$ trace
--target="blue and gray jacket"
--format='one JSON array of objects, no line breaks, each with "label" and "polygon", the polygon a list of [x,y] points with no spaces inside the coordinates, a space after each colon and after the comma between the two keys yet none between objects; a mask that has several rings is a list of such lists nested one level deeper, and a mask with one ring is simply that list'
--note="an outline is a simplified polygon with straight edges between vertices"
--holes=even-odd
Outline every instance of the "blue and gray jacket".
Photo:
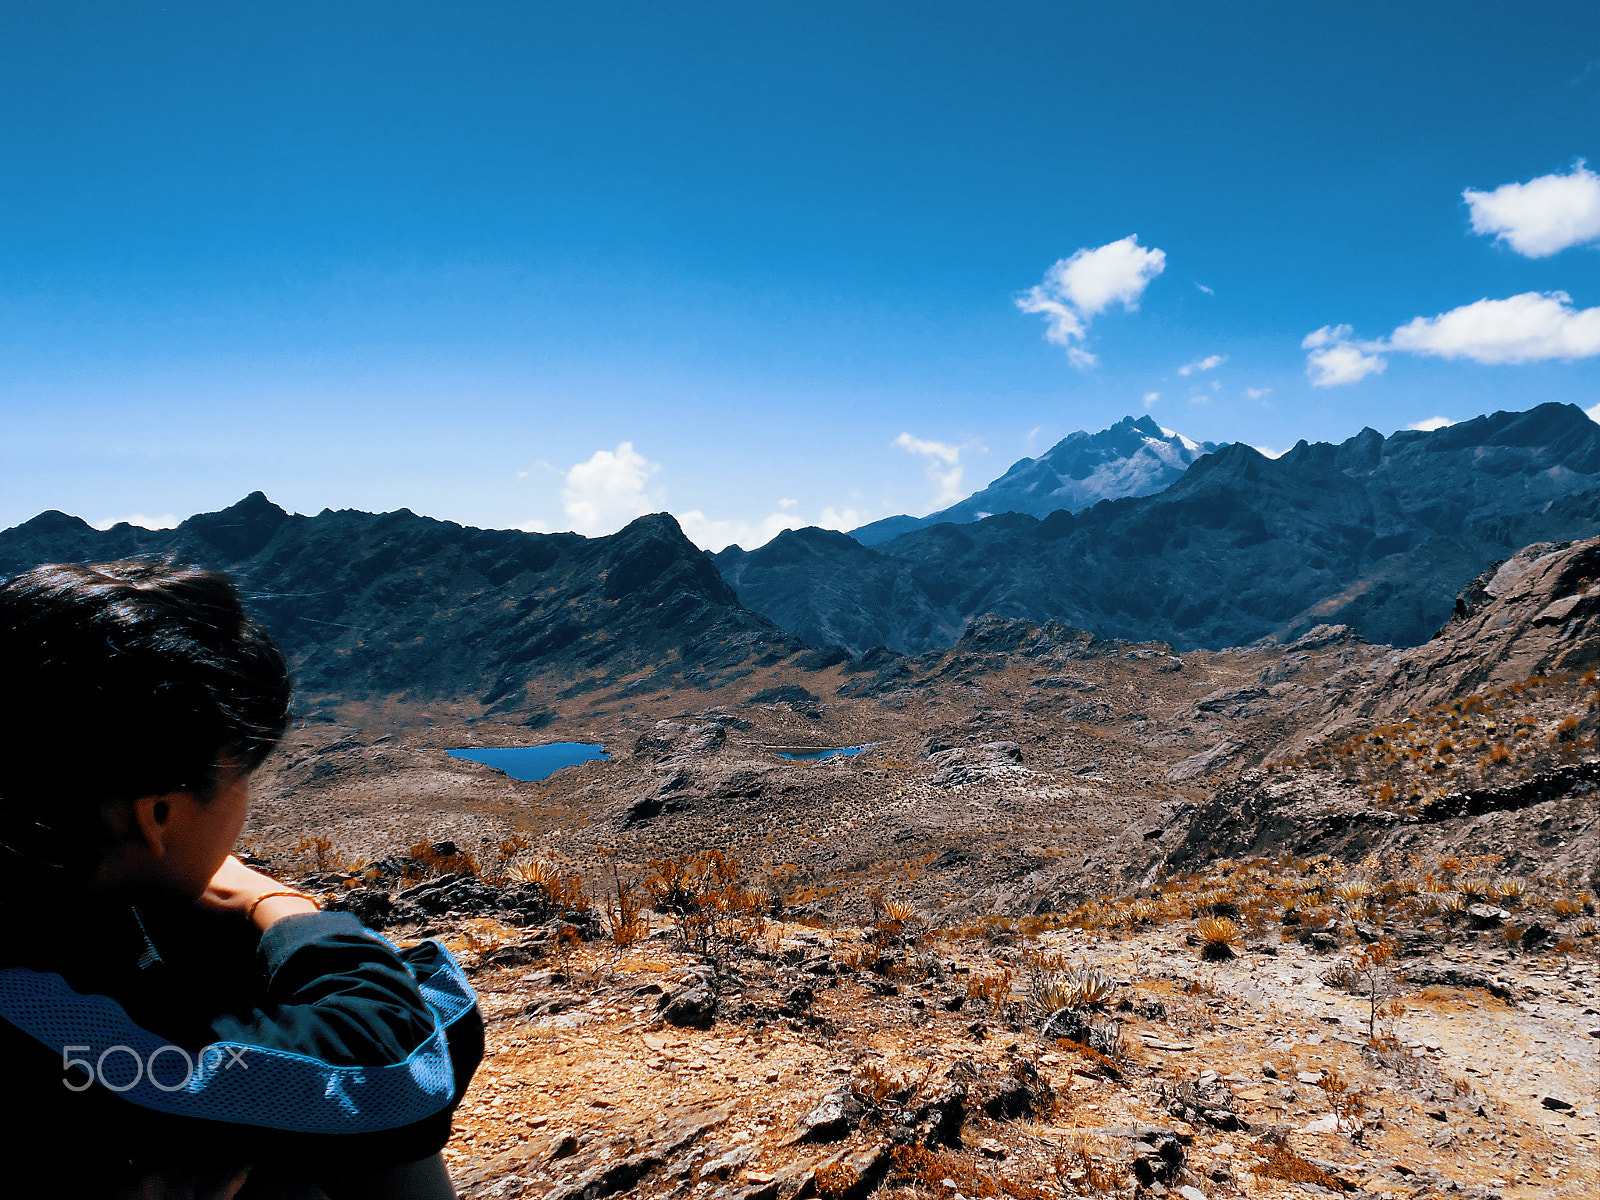
[{"label": "blue and gray jacket", "polygon": [[343,1176],[428,1157],[447,1142],[453,1113],[483,1054],[483,1026],[474,995],[450,953],[435,941],[400,951],[347,914],[321,913],[285,917],[258,938],[235,918],[143,906],[124,910],[83,945],[27,948],[0,964],[0,1051],[15,1115],[0,1124],[0,1152],[17,1195],[110,1195],[127,1181],[166,1164],[205,1162],[290,1166],[312,1178]]}]

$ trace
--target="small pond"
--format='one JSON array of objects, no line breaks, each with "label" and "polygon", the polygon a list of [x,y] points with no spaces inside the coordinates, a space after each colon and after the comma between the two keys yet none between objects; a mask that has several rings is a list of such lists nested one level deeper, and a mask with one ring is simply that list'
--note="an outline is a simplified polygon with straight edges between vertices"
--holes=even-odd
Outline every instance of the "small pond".
[{"label": "small pond", "polygon": [[574,742],[558,742],[538,746],[503,748],[465,748],[446,751],[450,756],[476,762],[500,771],[520,781],[540,781],[560,769],[595,760],[608,760],[610,755],[605,752],[602,745]]},{"label": "small pond", "polygon": [[813,748],[791,747],[774,749],[779,757],[799,761],[812,761],[839,756],[853,756],[877,744],[873,743],[848,747],[832,748]]}]

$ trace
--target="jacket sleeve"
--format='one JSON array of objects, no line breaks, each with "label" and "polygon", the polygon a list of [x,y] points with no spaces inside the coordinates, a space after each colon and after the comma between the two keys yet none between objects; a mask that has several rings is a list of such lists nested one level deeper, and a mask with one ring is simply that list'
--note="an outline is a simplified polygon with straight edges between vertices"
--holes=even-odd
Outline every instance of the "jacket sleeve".
[{"label": "jacket sleeve", "polygon": [[[257,986],[232,1014],[210,1017],[188,1052],[136,1021],[122,1005],[104,994],[75,992],[61,975],[21,968],[0,969],[0,1042],[15,1072],[33,1082],[22,1120],[0,1129],[25,1161],[52,1141],[49,1131],[95,1129],[105,1172],[203,1160],[291,1163],[312,1177],[359,1172],[430,1156],[448,1141],[453,1114],[482,1056],[483,1025],[471,989],[444,947],[433,941],[400,952],[346,914],[306,914],[275,923],[259,941]],[[79,1068],[64,1074],[63,1045],[68,1059],[96,1067],[81,1086]]]},{"label": "jacket sleeve", "polygon": [[435,1021],[415,978],[392,946],[363,928],[352,914],[317,913],[292,916],[275,922],[262,936],[257,954],[264,990],[257,1008],[250,1013],[221,1015],[213,1024],[215,1039],[305,1055],[332,1066],[383,1066],[402,1062],[432,1035]]}]

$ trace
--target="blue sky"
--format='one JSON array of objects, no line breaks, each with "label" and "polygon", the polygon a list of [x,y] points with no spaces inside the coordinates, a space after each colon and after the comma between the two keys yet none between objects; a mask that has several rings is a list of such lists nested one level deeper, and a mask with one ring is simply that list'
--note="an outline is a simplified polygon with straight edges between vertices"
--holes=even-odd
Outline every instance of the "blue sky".
[{"label": "blue sky", "polygon": [[946,504],[1068,433],[1144,412],[1191,437],[1272,447],[1552,401],[1600,403],[1600,183],[1579,161],[1600,162],[1600,16],[1586,3],[1105,4],[777,3],[131,3],[9,3],[0,22],[0,525],[56,507],[92,520],[181,518],[261,489],[291,510],[400,508],[479,525],[607,532],[639,510],[670,508],[702,544],[755,543],[786,524],[850,524]]}]

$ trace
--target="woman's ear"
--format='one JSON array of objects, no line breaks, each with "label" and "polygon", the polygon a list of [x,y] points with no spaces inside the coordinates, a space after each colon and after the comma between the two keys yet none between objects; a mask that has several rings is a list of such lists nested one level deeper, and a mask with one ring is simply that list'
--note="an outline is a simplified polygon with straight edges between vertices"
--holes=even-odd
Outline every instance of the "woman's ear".
[{"label": "woman's ear", "polygon": [[131,807],[135,829],[129,831],[148,851],[154,859],[164,858],[168,851],[174,802],[188,793],[171,793],[159,795],[142,797],[134,801]]}]

